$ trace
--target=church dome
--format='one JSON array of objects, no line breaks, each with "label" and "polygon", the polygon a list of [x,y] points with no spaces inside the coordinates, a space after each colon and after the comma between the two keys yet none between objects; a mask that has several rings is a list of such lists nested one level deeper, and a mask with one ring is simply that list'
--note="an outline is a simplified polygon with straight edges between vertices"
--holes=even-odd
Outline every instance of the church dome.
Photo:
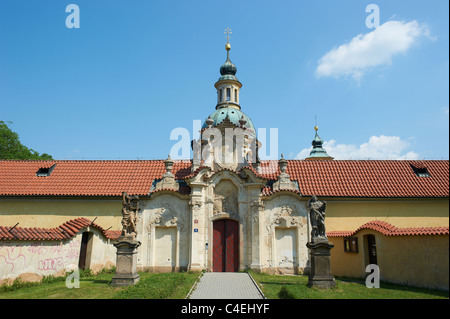
[{"label": "church dome", "polygon": [[220,67],[220,74],[223,75],[234,75],[237,73],[237,69],[235,65],[230,61],[232,60],[227,59],[224,64]]},{"label": "church dome", "polygon": [[237,77],[234,75],[237,73],[237,69],[235,65],[233,64],[229,58],[228,57],[224,64],[220,67],[220,72],[221,76],[218,81],[227,80],[231,80],[238,81]]},{"label": "church dome", "polygon": [[319,136],[317,130],[318,132],[318,128],[319,127],[315,126],[315,136],[312,142],[313,149],[311,150],[310,155],[310,156],[306,158],[306,160],[323,159],[331,160],[334,158],[330,156],[329,156],[326,151],[323,147],[323,141]]},{"label": "church dome", "polygon": [[237,127],[243,126],[244,128],[249,129],[256,135],[256,131],[254,126],[250,118],[244,113],[236,108],[231,106],[226,106],[228,107],[223,107],[218,109],[212,113],[204,123],[202,129],[208,128],[208,122],[210,122],[212,127],[216,127],[228,119],[231,123]]}]

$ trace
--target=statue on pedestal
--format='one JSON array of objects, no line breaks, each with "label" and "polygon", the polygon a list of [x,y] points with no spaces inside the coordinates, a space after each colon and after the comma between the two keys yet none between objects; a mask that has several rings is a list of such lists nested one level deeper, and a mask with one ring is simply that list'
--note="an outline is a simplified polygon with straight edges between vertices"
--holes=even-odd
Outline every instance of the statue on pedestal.
[{"label": "statue on pedestal", "polygon": [[331,254],[331,250],[334,246],[328,239],[326,235],[325,224],[325,211],[327,203],[325,201],[321,201],[314,195],[308,202],[310,220],[312,228],[311,233],[311,241],[306,244],[310,251],[310,270],[308,282],[308,287],[327,288],[332,288],[336,285],[334,277],[331,274],[331,262],[330,258]]},{"label": "statue on pedestal", "polygon": [[137,233],[136,229],[136,225],[138,218],[138,213],[140,209],[139,206],[139,198],[137,195],[131,196],[124,192],[123,191],[122,196],[123,201],[122,202],[123,207],[122,208],[122,224],[123,228],[121,236],[130,239],[135,240]]},{"label": "statue on pedestal", "polygon": [[308,206],[310,211],[310,219],[312,228],[311,235],[312,238],[316,237],[320,237],[327,238],[325,228],[325,211],[327,203],[323,201],[318,200],[317,196],[314,195],[308,202]]},{"label": "statue on pedestal", "polygon": [[137,195],[131,196],[124,192],[122,192],[122,222],[123,229],[120,237],[112,243],[117,248],[116,273],[111,282],[111,285],[116,286],[127,286],[136,284],[139,280],[140,276],[137,272],[137,249],[141,244],[136,238],[137,233],[136,226],[138,218],[139,206],[139,198]]}]

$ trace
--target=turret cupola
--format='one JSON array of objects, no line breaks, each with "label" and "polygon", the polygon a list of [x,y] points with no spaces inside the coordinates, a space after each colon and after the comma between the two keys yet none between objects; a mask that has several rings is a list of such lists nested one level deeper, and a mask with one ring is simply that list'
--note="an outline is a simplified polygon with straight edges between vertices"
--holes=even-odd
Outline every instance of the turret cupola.
[{"label": "turret cupola", "polygon": [[220,68],[220,72],[221,76],[215,84],[215,88],[217,89],[217,102],[216,109],[227,107],[232,107],[236,109],[240,110],[239,99],[239,91],[242,85],[236,76],[237,70],[236,66],[231,62],[230,58],[230,54],[231,46],[229,42],[229,35],[232,31],[228,28],[224,31],[227,35],[227,42],[225,46],[227,53],[227,58],[224,64]]},{"label": "turret cupola", "polygon": [[333,157],[329,156],[323,147],[323,141],[319,136],[317,130],[318,132],[318,126],[316,125],[314,129],[315,129],[315,136],[312,142],[313,149],[311,150],[310,154],[311,155],[304,160],[333,160]]}]

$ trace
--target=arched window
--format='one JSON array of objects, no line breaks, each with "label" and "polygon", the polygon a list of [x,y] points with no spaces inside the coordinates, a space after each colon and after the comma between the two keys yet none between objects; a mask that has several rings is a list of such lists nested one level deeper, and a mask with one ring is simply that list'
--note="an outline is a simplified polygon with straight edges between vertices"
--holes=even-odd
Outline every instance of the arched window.
[{"label": "arched window", "polygon": [[231,89],[229,88],[226,89],[227,95],[227,101],[230,101],[231,97]]},{"label": "arched window", "polygon": [[237,96],[238,92],[237,94],[237,89],[235,89],[235,98],[234,99],[237,104],[238,102],[238,98]]}]

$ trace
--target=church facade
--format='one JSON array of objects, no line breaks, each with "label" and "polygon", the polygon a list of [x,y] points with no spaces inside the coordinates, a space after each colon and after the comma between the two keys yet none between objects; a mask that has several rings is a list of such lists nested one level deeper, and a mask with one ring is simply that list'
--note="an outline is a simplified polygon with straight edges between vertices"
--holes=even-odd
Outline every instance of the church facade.
[{"label": "church facade", "polygon": [[233,272],[251,269],[260,272],[283,274],[301,274],[309,271],[309,252],[306,245],[312,235],[307,203],[314,195],[327,202],[325,223],[328,237],[336,246],[331,252],[332,272],[336,275],[364,278],[366,265],[379,264],[382,280],[431,288],[448,289],[449,161],[336,161],[323,150],[317,127],[311,155],[303,160],[260,160],[258,154],[259,144],[254,124],[241,108],[239,97],[242,85],[236,76],[237,69],[229,57],[230,45],[226,43],[227,59],[220,69],[220,79],[214,84],[217,91],[217,104],[203,124],[200,137],[192,143],[193,159],[188,161],[161,160],[125,161],[0,161],[0,279],[13,278],[31,272],[40,276],[62,272],[70,265],[86,268],[100,268],[115,265],[115,249],[111,242],[120,235],[121,227],[122,192],[139,196],[139,210],[136,224],[137,240],[141,242],[137,258],[138,269],[143,271],[166,272],[185,270],[198,271]]}]

